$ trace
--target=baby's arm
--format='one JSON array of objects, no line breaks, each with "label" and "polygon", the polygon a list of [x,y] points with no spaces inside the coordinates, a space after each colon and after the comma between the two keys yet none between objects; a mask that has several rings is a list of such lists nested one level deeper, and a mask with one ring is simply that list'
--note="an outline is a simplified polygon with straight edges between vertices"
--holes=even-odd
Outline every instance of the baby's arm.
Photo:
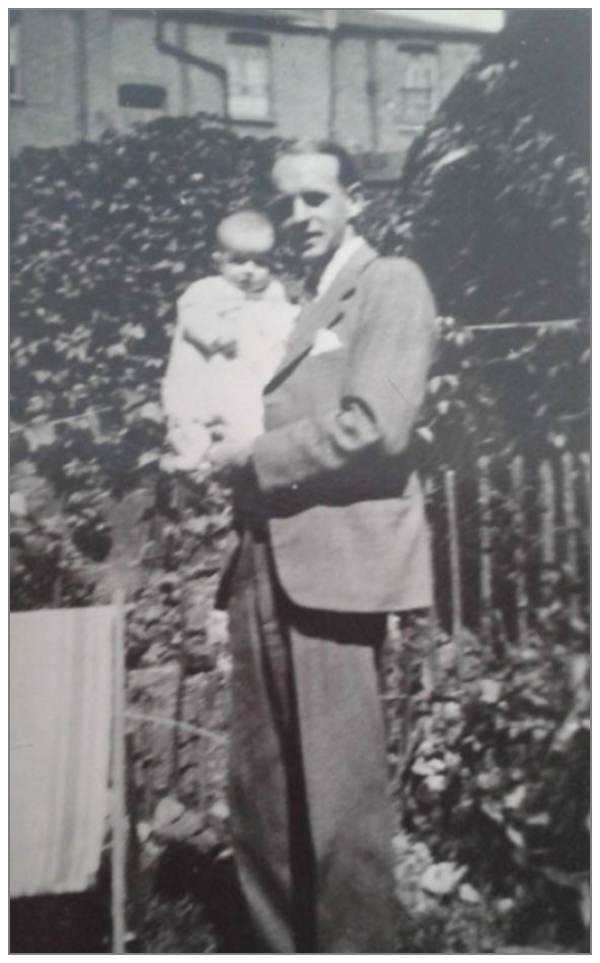
[{"label": "baby's arm", "polygon": [[179,308],[179,319],[184,339],[207,359],[218,353],[222,353],[229,357],[234,357],[237,351],[238,320],[239,304],[219,303],[218,296],[209,303],[208,299],[201,302],[197,300],[187,302],[182,299]]},{"label": "baby's arm", "polygon": [[178,322],[172,344],[168,363],[162,385],[162,400],[167,422],[167,438],[175,454],[166,460],[166,467],[186,471],[196,468],[204,461],[211,439],[204,423],[206,419],[205,382],[207,361],[185,338],[182,325]]},{"label": "baby's arm", "polygon": [[231,358],[237,355],[238,340],[236,335],[231,331],[227,332],[222,329],[218,333],[214,332],[205,332],[200,336],[188,329],[184,330],[183,336],[185,340],[201,353],[206,360],[210,359],[214,354],[221,353],[227,357]]}]

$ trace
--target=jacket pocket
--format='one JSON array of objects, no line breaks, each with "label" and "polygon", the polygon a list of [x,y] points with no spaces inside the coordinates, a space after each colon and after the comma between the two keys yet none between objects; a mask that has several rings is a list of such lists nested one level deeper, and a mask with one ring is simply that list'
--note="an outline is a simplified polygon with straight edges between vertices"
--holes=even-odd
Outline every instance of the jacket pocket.
[{"label": "jacket pocket", "polygon": [[340,400],[340,385],[346,357],[346,352],[340,348],[308,356],[305,360],[303,366],[303,379],[307,396],[310,400],[311,412],[315,414],[338,407]]}]

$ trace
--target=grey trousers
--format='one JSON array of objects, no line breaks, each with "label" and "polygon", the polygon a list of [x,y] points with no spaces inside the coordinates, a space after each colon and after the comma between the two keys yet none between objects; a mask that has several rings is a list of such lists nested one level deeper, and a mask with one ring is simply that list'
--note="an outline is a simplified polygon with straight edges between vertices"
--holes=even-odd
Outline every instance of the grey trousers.
[{"label": "grey trousers", "polygon": [[233,660],[232,739],[230,766],[230,796],[235,856],[241,886],[256,929],[266,949],[275,952],[394,952],[393,884],[385,743],[374,657],[383,640],[385,621],[381,615],[350,615],[308,610],[294,605],[278,585],[268,544],[245,534],[231,587],[229,608]]}]

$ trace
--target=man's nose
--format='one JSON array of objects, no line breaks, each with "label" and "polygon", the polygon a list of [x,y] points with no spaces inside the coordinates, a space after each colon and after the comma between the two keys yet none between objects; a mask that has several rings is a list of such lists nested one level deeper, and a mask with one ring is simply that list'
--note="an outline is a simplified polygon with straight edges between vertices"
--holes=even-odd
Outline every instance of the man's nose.
[{"label": "man's nose", "polygon": [[302,197],[295,197],[293,204],[293,220],[297,223],[305,221],[310,217],[310,209]]}]

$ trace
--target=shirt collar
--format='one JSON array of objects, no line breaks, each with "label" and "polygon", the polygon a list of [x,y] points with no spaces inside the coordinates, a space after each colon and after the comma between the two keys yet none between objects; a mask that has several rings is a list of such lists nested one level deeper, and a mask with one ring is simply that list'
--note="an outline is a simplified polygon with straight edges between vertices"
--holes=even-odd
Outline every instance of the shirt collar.
[{"label": "shirt collar", "polygon": [[361,236],[356,235],[351,238],[340,245],[325,268],[317,286],[315,300],[319,300],[323,296],[343,267],[360,247],[367,244]]}]

